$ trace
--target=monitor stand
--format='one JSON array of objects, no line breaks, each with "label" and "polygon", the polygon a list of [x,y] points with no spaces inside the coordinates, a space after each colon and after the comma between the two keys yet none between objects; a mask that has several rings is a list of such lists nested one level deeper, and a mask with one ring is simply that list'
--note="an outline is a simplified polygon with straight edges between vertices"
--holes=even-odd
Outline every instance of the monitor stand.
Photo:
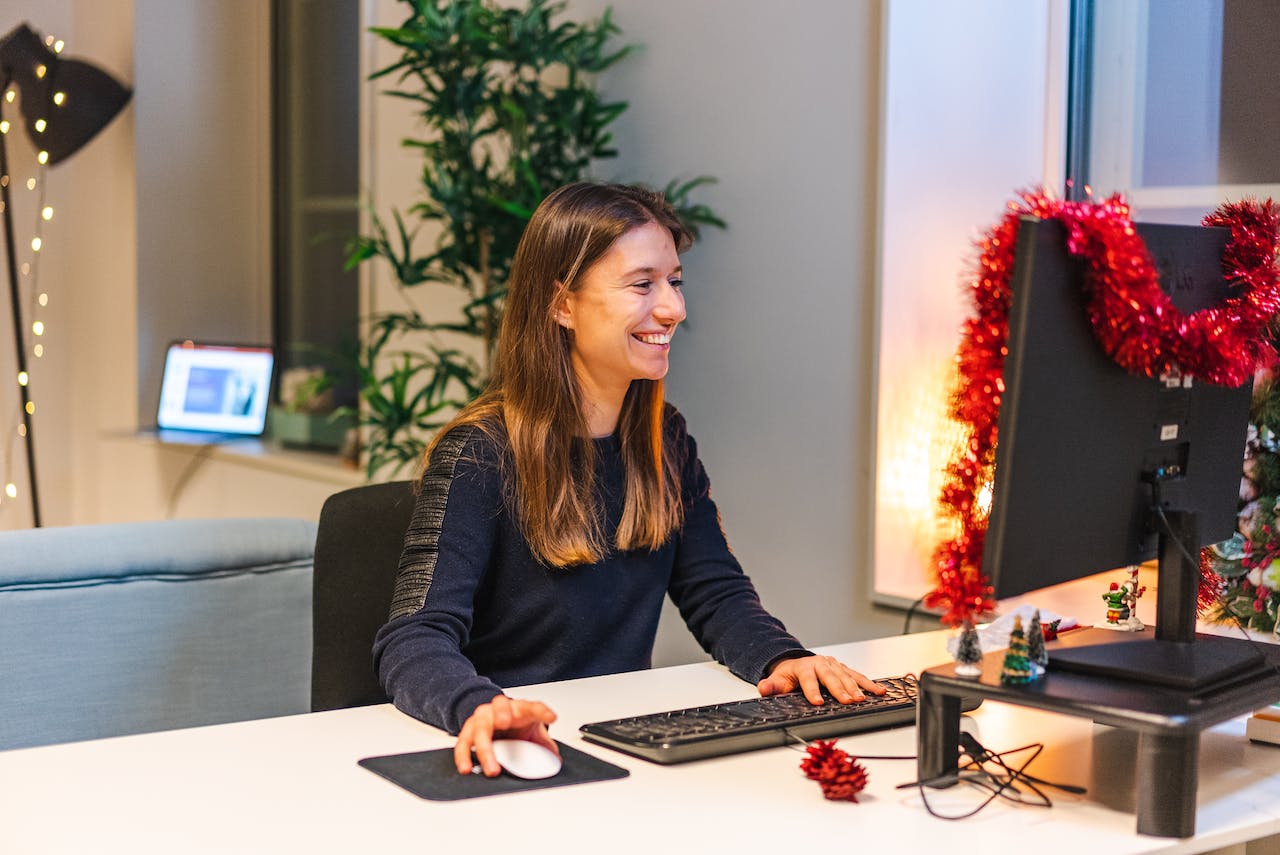
[{"label": "monitor stand", "polygon": [[[981,674],[976,678],[956,675],[954,663],[930,668],[921,675],[918,705],[918,778],[932,786],[948,786],[956,781],[962,699],[984,698],[1083,718],[1138,733],[1135,779],[1137,832],[1161,837],[1189,837],[1195,833],[1200,733],[1210,727],[1280,700],[1280,646],[1231,639],[1197,638],[1194,631],[1199,571],[1195,515],[1165,511],[1172,534],[1160,538],[1160,585],[1156,636],[1100,645],[1070,640],[1091,634],[1114,637],[1127,635],[1100,629],[1066,633],[1048,647],[1052,669],[1043,678],[1026,685],[1004,685],[1000,679],[1005,650],[984,655]],[[1064,647],[1081,650],[1091,646],[1106,653],[1108,663],[1087,662],[1077,671],[1062,668]],[[1186,689],[1160,679],[1181,681],[1193,687]]]},{"label": "monitor stand", "polygon": [[1051,669],[1111,677],[1194,692],[1211,691],[1234,682],[1254,679],[1269,667],[1254,641],[1195,634],[1200,576],[1198,525],[1194,512],[1163,509],[1159,531],[1157,617],[1153,639],[1149,630],[1138,633],[1096,633],[1066,645],[1049,656]]}]

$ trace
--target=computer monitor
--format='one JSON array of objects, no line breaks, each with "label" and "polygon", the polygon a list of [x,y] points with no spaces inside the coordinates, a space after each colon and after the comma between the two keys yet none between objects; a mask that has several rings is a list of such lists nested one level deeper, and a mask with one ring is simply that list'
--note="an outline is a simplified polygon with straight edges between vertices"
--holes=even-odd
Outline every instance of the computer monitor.
[{"label": "computer monitor", "polygon": [[[1130,374],[1107,356],[1094,337],[1084,308],[1084,262],[1067,253],[1065,228],[1056,221],[1026,217],[1020,223],[1011,280],[1012,298],[991,507],[982,565],[999,599],[1159,557],[1156,630],[1138,642],[1069,648],[1050,655],[1050,667],[1093,672],[1192,689],[1214,686],[1260,664],[1262,657],[1247,644],[1194,641],[1200,547],[1227,538],[1234,532],[1251,393],[1248,383],[1237,390],[1209,385],[1190,378],[1153,379]],[[1229,294],[1220,261],[1229,233],[1218,228],[1137,224],[1165,291],[1184,314],[1221,302]]]}]

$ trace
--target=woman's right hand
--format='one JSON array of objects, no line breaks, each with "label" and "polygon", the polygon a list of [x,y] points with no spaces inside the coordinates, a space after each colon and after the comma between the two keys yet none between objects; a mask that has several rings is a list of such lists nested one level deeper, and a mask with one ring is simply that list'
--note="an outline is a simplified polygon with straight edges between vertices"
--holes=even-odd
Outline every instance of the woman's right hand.
[{"label": "woman's right hand", "polygon": [[499,738],[525,739],[543,745],[559,755],[558,749],[548,732],[548,727],[558,716],[542,702],[514,699],[499,693],[489,703],[480,705],[464,723],[460,730],[454,750],[455,765],[460,774],[470,774],[473,768],[472,751],[485,776],[494,777],[500,774],[501,769],[493,753],[492,740]]}]

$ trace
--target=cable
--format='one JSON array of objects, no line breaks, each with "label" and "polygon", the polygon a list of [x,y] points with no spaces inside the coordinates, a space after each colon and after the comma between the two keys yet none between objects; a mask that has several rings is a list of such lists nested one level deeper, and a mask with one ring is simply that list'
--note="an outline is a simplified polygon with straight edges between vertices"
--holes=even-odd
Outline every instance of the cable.
[{"label": "cable", "polygon": [[922,595],[911,604],[907,610],[903,628],[901,635],[906,635],[910,634],[910,627],[911,621],[915,613],[922,604],[926,595]]},{"label": "cable", "polygon": [[[936,818],[952,821],[974,816],[998,798],[1017,804],[1035,807],[1052,807],[1052,801],[1039,787],[1046,786],[1081,795],[1086,790],[1077,786],[1052,783],[1028,774],[1026,769],[1044,749],[1043,743],[1035,743],[1002,752],[992,752],[984,747],[970,734],[961,732],[960,737],[961,747],[960,762],[954,777],[950,774],[934,779],[919,780],[898,785],[898,789],[916,787],[926,811]],[[925,787],[953,780],[957,783],[969,784],[988,794],[975,808],[963,813],[949,815],[940,812],[929,803]],[[1030,751],[1031,755],[1017,767],[1010,766],[1004,758]]]}]

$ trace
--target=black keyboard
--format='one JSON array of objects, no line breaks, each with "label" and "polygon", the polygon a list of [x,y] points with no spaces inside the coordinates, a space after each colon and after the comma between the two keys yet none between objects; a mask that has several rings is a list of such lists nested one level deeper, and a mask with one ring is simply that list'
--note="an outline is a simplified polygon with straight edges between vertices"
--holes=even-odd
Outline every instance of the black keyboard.
[{"label": "black keyboard", "polygon": [[[869,730],[912,724],[916,722],[917,679],[911,675],[875,680],[888,690],[883,696],[867,693],[865,702],[844,705],[824,693],[826,703],[815,707],[799,692],[657,713],[583,725],[580,730],[586,740],[660,763],[669,764],[783,745],[789,742],[828,738]],[[961,705],[971,710],[976,703]]]}]

